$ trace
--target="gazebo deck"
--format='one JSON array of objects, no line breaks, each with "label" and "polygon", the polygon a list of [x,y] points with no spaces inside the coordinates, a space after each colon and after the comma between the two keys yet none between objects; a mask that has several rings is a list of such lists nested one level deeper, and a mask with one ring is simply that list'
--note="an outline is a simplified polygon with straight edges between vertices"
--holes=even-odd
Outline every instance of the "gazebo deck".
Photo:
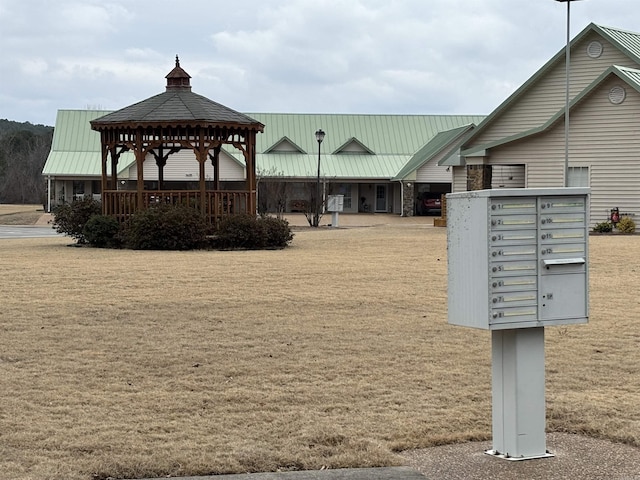
[{"label": "gazebo deck", "polygon": [[[144,190],[142,194],[142,210],[157,205],[179,205],[190,206],[201,211],[210,224],[216,224],[225,217],[242,214],[252,214],[251,206],[256,203],[251,201],[252,192],[246,191],[216,190],[206,190],[203,198],[200,190]],[[137,190],[104,190],[102,196],[103,213],[115,217],[119,222],[123,222],[140,209]]]}]

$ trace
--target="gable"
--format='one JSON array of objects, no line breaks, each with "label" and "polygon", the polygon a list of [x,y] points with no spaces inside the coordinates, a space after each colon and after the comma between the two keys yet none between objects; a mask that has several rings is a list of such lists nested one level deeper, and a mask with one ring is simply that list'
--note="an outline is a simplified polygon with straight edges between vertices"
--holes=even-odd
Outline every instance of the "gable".
[{"label": "gable", "polygon": [[[481,123],[472,137],[465,145],[465,149],[475,150],[484,145],[539,127],[565,105],[565,48],[559,52]],[[619,65],[636,68],[640,65],[640,35],[606,28],[591,24],[571,41],[571,60],[570,93],[572,97],[580,93],[611,65]],[[594,55],[594,42],[598,42],[601,47],[598,55]]]},{"label": "gable", "polygon": [[352,137],[335,151],[332,153],[337,154],[347,153],[352,154],[374,154],[374,152],[357,139]]},{"label": "gable", "polygon": [[[606,95],[608,103],[616,103],[615,97],[620,96],[619,90],[628,88],[640,93],[640,70],[616,66],[612,66],[603,73],[586,88],[572,99],[570,103],[570,116],[576,108],[589,100],[596,92],[600,90],[602,85],[610,83],[612,85]],[[488,149],[514,142],[542,133],[554,127],[560,120],[564,118],[565,110],[564,105],[542,125],[526,131],[472,148],[468,148],[462,152],[462,156],[472,156],[478,152],[484,156],[484,152]],[[619,93],[610,91],[615,86]],[[602,119],[601,117],[596,120],[601,123]]]},{"label": "gable", "polygon": [[286,136],[283,136],[280,140],[266,150],[265,153],[299,153],[306,154],[306,152],[292,141]]}]

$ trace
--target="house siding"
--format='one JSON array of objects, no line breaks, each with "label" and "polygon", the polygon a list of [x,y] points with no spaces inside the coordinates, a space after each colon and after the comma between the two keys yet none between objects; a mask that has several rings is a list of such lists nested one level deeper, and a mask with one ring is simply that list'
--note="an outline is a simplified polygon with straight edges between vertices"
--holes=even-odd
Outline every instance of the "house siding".
[{"label": "house siding", "polygon": [[[190,150],[182,150],[169,157],[164,168],[164,181],[183,181],[187,180],[198,181],[199,177],[199,165],[194,153]],[[222,151],[219,158],[220,166],[220,180],[225,181],[240,181],[245,180],[244,168],[229,156]],[[158,169],[152,155],[148,154],[144,163],[144,176],[145,180],[158,180]],[[205,165],[205,175],[209,180],[213,180],[214,176],[214,170],[211,161],[207,161]],[[129,170],[128,175],[129,180],[137,180],[137,165],[133,164]]]},{"label": "house siding", "polygon": [[439,154],[430,159],[430,160],[416,171],[416,182],[423,183],[452,183],[452,174],[450,168],[448,172],[446,166],[439,166],[438,162],[444,158],[446,151],[444,151]]},{"label": "house siding", "polygon": [[[621,212],[628,212],[640,217],[640,197],[637,192],[640,181],[640,95],[630,87],[625,85],[626,99],[621,105],[613,105],[608,98],[610,88],[624,83],[616,77],[612,76],[598,87],[579,105],[571,111],[569,146],[569,166],[589,166],[591,194],[591,226],[605,220],[611,208],[618,207]],[[526,186],[530,188],[543,187],[558,187],[564,185],[564,124],[561,120],[547,132],[491,150],[487,161],[489,165],[514,164],[527,164],[526,175]]]},{"label": "house siding", "polygon": [[[498,117],[492,120],[492,124],[464,147],[471,148],[475,145],[484,144],[517,134],[544,124],[551,117],[564,107],[566,99],[565,61],[558,61],[548,72],[533,85],[509,108]],[[570,94],[572,98],[581,92],[611,65],[618,65],[637,68],[637,64],[602,37],[596,32],[592,32],[572,47],[571,55]],[[600,41],[604,47],[601,57],[594,59],[587,56],[587,46],[594,40]]]}]

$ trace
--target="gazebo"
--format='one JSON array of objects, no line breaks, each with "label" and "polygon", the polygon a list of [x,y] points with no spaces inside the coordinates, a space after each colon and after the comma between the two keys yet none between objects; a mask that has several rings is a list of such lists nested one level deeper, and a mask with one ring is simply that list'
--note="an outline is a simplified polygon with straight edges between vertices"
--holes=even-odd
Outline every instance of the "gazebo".
[{"label": "gazebo", "polygon": [[[104,215],[111,215],[122,221],[135,212],[157,204],[176,204],[189,205],[197,208],[212,224],[224,217],[241,213],[256,214],[256,134],[263,131],[264,125],[249,117],[206,98],[191,91],[190,75],[180,67],[177,55],[175,67],[167,76],[166,91],[162,93],[99,118],[90,122],[92,129],[100,132],[102,159],[102,207]],[[198,190],[180,189],[165,190],[163,170],[171,155],[185,149],[192,151],[199,166]],[[246,187],[242,190],[221,190],[220,173],[220,151],[225,146],[233,147],[243,154],[246,174]],[[136,189],[120,189],[118,179],[118,162],[121,155],[129,151],[134,154],[137,170]],[[144,163],[154,158],[158,181],[153,189],[145,189]],[[205,164],[209,159],[213,164],[213,181],[208,181],[205,175]]]}]

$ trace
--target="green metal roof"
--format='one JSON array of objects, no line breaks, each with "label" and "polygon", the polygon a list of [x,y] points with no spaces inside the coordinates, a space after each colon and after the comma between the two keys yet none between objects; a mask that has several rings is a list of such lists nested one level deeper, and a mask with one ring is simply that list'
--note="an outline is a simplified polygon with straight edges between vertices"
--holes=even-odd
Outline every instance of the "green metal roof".
[{"label": "green metal roof", "polygon": [[441,131],[448,130],[471,123],[479,123],[485,116],[471,115],[373,115],[351,114],[299,114],[277,113],[249,113],[246,114],[265,125],[264,133],[257,136],[257,153],[265,152],[285,135],[296,145],[305,151],[317,154],[318,146],[314,132],[321,128],[326,134],[320,150],[323,154],[334,152],[354,138],[377,155],[404,155],[411,156]]},{"label": "green metal roof", "polygon": [[[585,100],[589,95],[595,89],[610,76],[614,75],[638,92],[640,94],[640,70],[615,65],[610,67],[587,87],[570,101],[570,112],[577,105]],[[520,140],[527,137],[541,133],[551,128],[564,117],[565,109],[563,106],[546,122],[541,126],[507,137],[485,144],[461,151],[462,156],[473,154],[475,152],[491,148]]]},{"label": "green metal roof", "polygon": [[[92,130],[89,122],[111,112],[96,110],[58,110],[57,115],[51,150],[43,168],[43,176],[88,176],[101,177],[101,162],[100,133]],[[126,152],[120,158],[121,169],[129,165],[134,159],[133,154]]]},{"label": "green metal roof", "polygon": [[447,148],[451,148],[451,144],[475,126],[471,124],[438,133],[435,137],[414,154],[411,158],[394,177],[393,180],[401,180],[407,177],[407,176],[421,167],[435,156]]},{"label": "green metal roof", "polygon": [[[426,155],[425,145],[432,141],[440,132],[479,122],[485,117],[458,115],[378,115],[249,113],[249,117],[265,125],[264,133],[257,135],[256,158],[258,171],[277,172],[277,176],[288,178],[313,177],[317,176],[318,145],[314,132],[320,127],[327,133],[320,147],[321,157],[321,174],[328,178],[357,179],[392,179],[420,150]],[[110,113],[102,111],[60,110],[57,117],[52,149],[43,170],[43,175],[72,176],[101,176],[100,141],[99,133],[91,130],[90,121]],[[351,141],[355,141],[367,147],[373,154],[351,153],[333,153]],[[269,151],[284,138],[306,153]],[[119,161],[120,172],[134,161],[131,152],[125,152]],[[236,151],[229,151],[238,162],[244,162],[242,155]],[[431,146],[440,145],[449,137],[445,135]]]},{"label": "green metal roof", "polygon": [[[640,65],[640,34],[591,23],[570,41],[570,48],[581,41],[587,35],[595,31],[612,43],[612,45],[624,53],[632,60],[636,63]],[[507,110],[528,90],[553,67],[559,62],[565,62],[566,48],[564,47],[520,87],[482,121],[469,138],[470,141],[494,122],[503,112]],[[489,144],[476,146],[468,152],[489,148]]]}]

